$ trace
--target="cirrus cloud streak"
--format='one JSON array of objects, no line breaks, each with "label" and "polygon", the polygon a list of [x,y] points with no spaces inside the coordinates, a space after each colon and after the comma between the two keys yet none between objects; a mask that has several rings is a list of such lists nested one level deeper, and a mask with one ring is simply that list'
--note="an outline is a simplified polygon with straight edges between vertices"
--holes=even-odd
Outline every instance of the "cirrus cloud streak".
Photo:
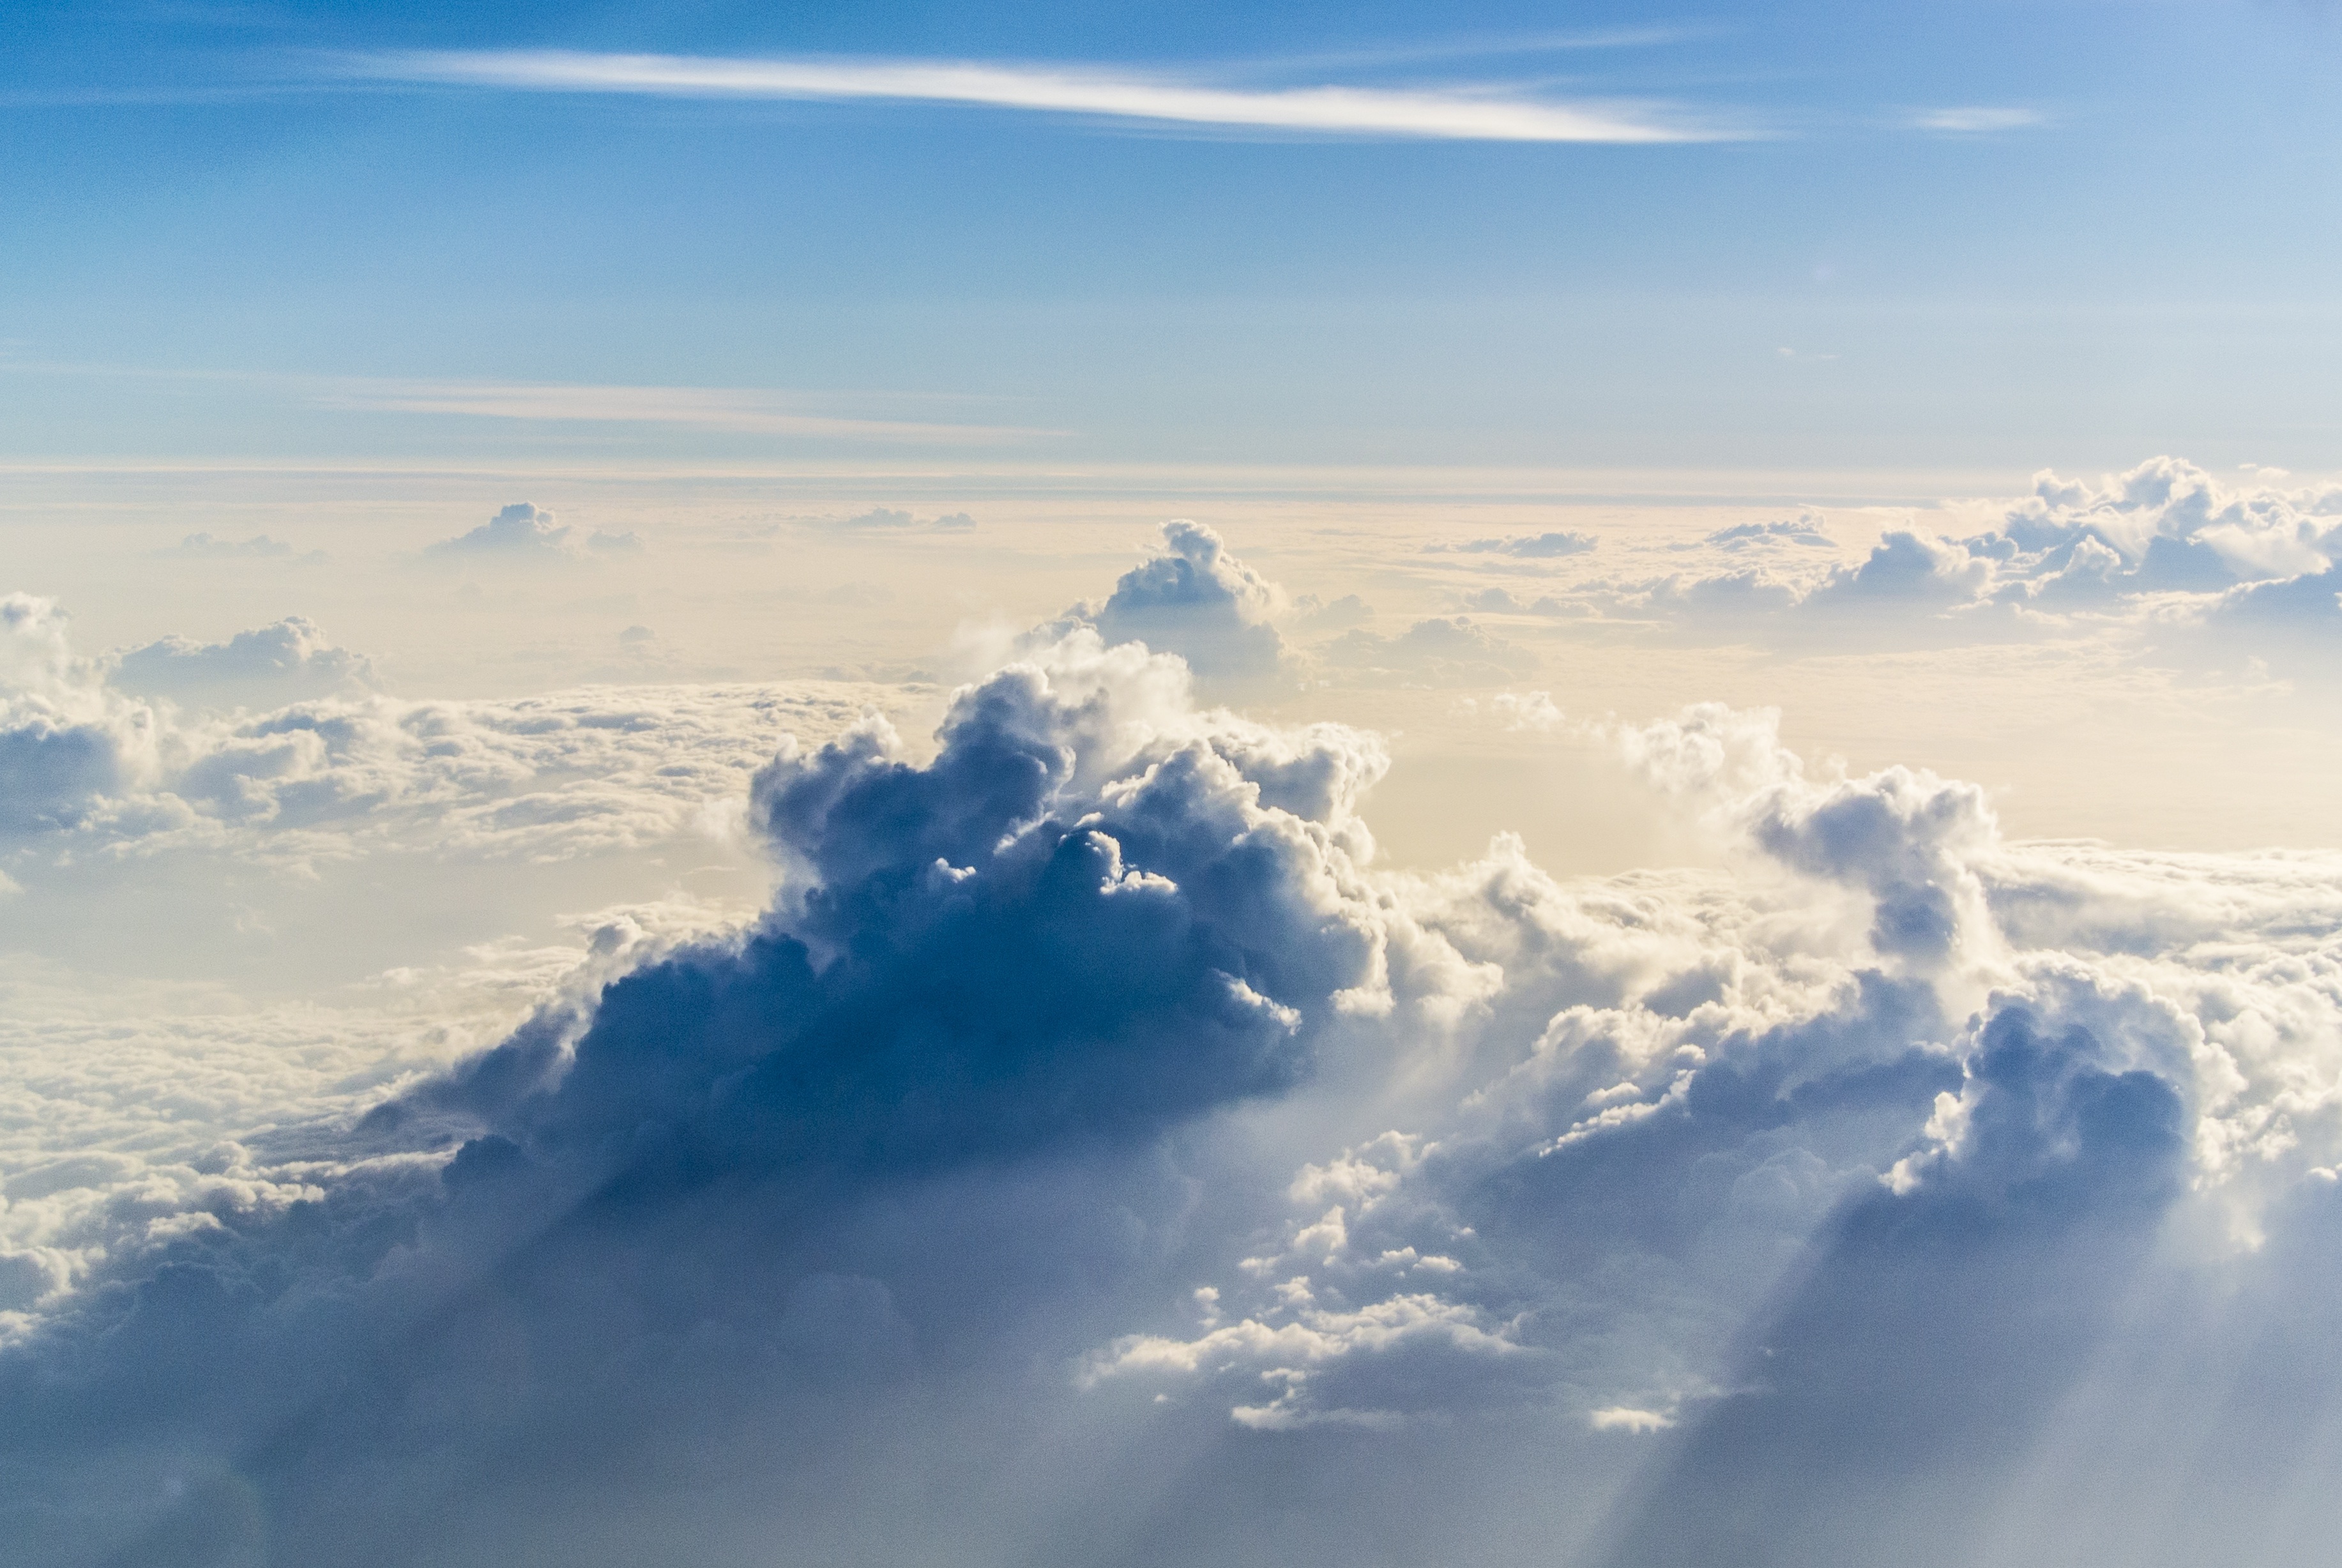
[{"label": "cirrus cloud streak", "polygon": [[925,102],[1105,116],[1112,119],[1326,135],[1476,141],[1650,144],[1734,139],[1733,133],[1666,121],[1640,105],[1536,101],[1491,89],[1395,89],[1332,85],[1239,91],[1123,71],[961,61],[739,58],[516,50],[407,52],[361,56],[348,64],[350,74],[376,80],[538,90],[730,98]]}]

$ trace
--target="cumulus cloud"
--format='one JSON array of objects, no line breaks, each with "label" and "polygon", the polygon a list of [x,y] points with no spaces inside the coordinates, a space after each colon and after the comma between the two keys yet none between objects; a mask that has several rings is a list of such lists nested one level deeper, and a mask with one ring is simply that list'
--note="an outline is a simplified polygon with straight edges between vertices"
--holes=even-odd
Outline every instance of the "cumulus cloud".
[{"label": "cumulus cloud", "polygon": [[1817,607],[1865,605],[1947,605],[1973,600],[1990,577],[1990,566],[1960,546],[1907,529],[1887,532],[1859,565],[1837,570],[1803,601]]},{"label": "cumulus cloud", "polygon": [[[209,644],[175,637],[102,660],[75,654],[65,615],[52,602],[20,594],[0,602],[0,829],[19,854],[65,865],[84,853],[233,848],[265,863],[345,860],[383,847],[555,860],[656,843],[692,832],[741,789],[785,729],[826,735],[870,711],[919,700],[921,689],[842,683],[594,690],[502,701],[405,701],[372,690],[369,661],[327,643],[314,624],[297,617]],[[186,712],[155,706],[164,695]]]},{"label": "cumulus cloud", "polygon": [[22,833],[72,828],[89,819],[109,794],[136,787],[160,765],[161,726],[153,712],[106,689],[97,664],[73,654],[65,616],[53,601],[15,593],[0,601],[0,831]]},{"label": "cumulus cloud", "polygon": [[[1383,747],[1343,725],[1269,726],[1197,703],[1186,664],[1079,624],[956,693],[928,745],[871,716],[774,744],[730,782],[784,879],[769,909],[722,930],[609,923],[521,1024],[448,1066],[373,1077],[330,1058],[304,1099],[198,1112],[218,1148],[139,1101],[76,1165],[0,1098],[8,1192],[0,1433],[15,1537],[35,1560],[165,1561],[192,1541],[295,1561],[492,1562],[527,1549],[616,1563],[686,1537],[711,1561],[768,1554],[776,1531],[818,1553],[1035,1562],[1354,1561],[1415,1519],[1446,1562],[1510,1561],[1525,1539],[1597,1563],[1975,1563],[2006,1555],[1998,1531],[2054,1521],[2072,1561],[2193,1563],[2225,1533],[2259,1562],[2314,1561],[2316,1522],[2276,1507],[2322,1463],[2342,1121],[2342,867],[2333,855],[2167,856],[2007,841],[1981,790],[1916,770],[1813,768],[1781,744],[1773,715],[1710,706],[1601,732],[1642,786],[1718,848],[1717,868],[1558,880],[1512,838],[1436,876],[1382,868],[1367,825]],[[110,724],[125,710],[42,604],[11,601],[10,681],[26,723]],[[1126,610],[1269,608],[1274,594],[1197,529],[1123,580]],[[675,697],[570,712],[580,729],[688,725]],[[2165,1494],[2209,1497],[2214,1516],[2144,1538],[2126,1518]],[[2071,1497],[2031,1498],[2017,1467],[2045,1453],[2078,1478]],[[1941,575],[1889,547],[1876,588]],[[499,757],[444,708],[428,735]],[[2236,1398],[2279,1367],[2287,1399]]]},{"label": "cumulus cloud", "polygon": [[2030,496],[1995,507],[1992,526],[1957,538],[1912,526],[1888,529],[1861,561],[1828,563],[1790,546],[1826,547],[1830,543],[1812,519],[1740,524],[1677,549],[1714,553],[1714,565],[1640,580],[1584,584],[1565,597],[1583,612],[1732,636],[2030,637],[2076,619],[2122,626],[2166,644],[2191,631],[2312,633],[2334,614],[2334,564],[2342,538],[2342,488],[2277,487],[2282,472],[2258,471],[2252,484],[2234,489],[2181,460],[2161,456],[2094,485],[2040,474]]},{"label": "cumulus cloud", "polygon": [[112,684],[133,694],[204,704],[276,705],[301,699],[369,688],[375,682],[370,662],[363,655],[330,644],[315,623],[295,615],[269,626],[237,633],[224,644],[202,644],[176,635],[115,655],[111,674]]},{"label": "cumulus cloud", "polygon": [[442,558],[485,557],[509,559],[555,558],[566,555],[566,542],[573,529],[555,524],[553,514],[524,502],[505,506],[489,521],[470,531],[426,547],[425,555]]},{"label": "cumulus cloud", "polygon": [[1216,532],[1203,524],[1178,519],[1163,526],[1164,552],[1123,574],[1104,604],[1080,605],[1041,635],[1053,636],[1076,624],[1092,624],[1108,643],[1140,642],[1154,650],[1177,654],[1198,677],[1209,682],[1242,684],[1271,678],[1279,673],[1286,656],[1282,640],[1272,621],[1285,603],[1276,586],[1229,552]]},{"label": "cumulus cloud", "polygon": [[581,558],[579,553],[622,554],[638,553],[646,547],[640,535],[631,531],[592,531],[580,541],[572,526],[557,524],[554,514],[525,503],[516,503],[502,508],[491,520],[469,531],[425,547],[425,559],[487,564],[570,562]]},{"label": "cumulus cloud", "polygon": [[1495,634],[1468,616],[1422,618],[1398,635],[1387,636],[1362,629],[1348,631],[1325,646],[1321,655],[1326,664],[1368,678],[1440,684],[1483,684],[1504,681],[1536,670],[1539,662],[1536,654]]},{"label": "cumulus cloud", "polygon": [[1436,544],[1426,547],[1430,552],[1450,551],[1466,554],[1495,554],[1522,559],[1547,559],[1588,553],[1596,548],[1598,542],[1595,536],[1576,532],[1555,531],[1537,534],[1480,538],[1452,545]]}]

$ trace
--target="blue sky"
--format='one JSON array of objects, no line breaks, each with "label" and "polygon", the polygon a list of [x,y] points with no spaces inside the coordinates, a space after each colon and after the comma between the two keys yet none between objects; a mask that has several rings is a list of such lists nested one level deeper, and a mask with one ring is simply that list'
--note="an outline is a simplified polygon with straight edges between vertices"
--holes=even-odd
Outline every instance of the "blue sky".
[{"label": "blue sky", "polygon": [[[2151,451],[2327,468],[2341,430],[2318,369],[2341,346],[2331,279],[2342,30],[2330,8],[2296,5],[2060,5],[1655,11],[1639,7],[1040,7],[681,8],[18,6],[7,20],[0,309],[12,458],[429,457],[605,447],[734,459],[832,449],[817,437],[746,436],[678,424],[355,413],[332,378],[763,388],[821,411],[1046,430],[1007,452],[1064,461],[1508,463],[1560,466],[2005,469],[2133,460]],[[1600,105],[1726,139],[1648,145],[1313,135],[925,102],[724,100],[375,80],[385,54],[531,50],[1065,66],[1255,92],[1336,85]]]}]

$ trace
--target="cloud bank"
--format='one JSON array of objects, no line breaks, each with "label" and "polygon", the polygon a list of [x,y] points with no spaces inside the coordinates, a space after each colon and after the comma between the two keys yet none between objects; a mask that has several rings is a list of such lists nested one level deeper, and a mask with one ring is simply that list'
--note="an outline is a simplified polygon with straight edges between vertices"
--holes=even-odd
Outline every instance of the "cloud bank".
[{"label": "cloud bank", "polygon": [[[2007,840],[1982,790],[1916,769],[1815,770],[1780,744],[1776,716],[1713,705],[1604,732],[1616,757],[1718,867],[1556,880],[1512,836],[1437,875],[1383,866],[1369,825],[1383,744],[1343,724],[1266,724],[1201,702],[1187,662],[1118,631],[1263,652],[1276,591],[1206,530],[1178,524],[1109,596],[956,693],[927,744],[836,710],[819,742],[725,728],[723,784],[782,877],[761,915],[723,927],[609,919],[503,1037],[444,1066],[322,1084],[302,1098],[189,1104],[9,1044],[19,1085],[0,1104],[0,1520],[30,1562],[626,1563],[682,1549],[706,1563],[807,1560],[1341,1563],[1382,1551],[1447,1562],[1986,1563],[2049,1548],[2076,1563],[2317,1561],[2339,1383],[2329,1369],[2342,1218],[2342,866],[2331,854],[2184,856]],[[5,759],[26,769],[15,843],[122,844],[209,759],[314,734],[324,778],[401,764],[452,791],[545,744],[593,776],[630,754],[648,779],[700,745],[685,693],[460,709],[346,696],[194,727],[115,688],[43,601],[7,600]],[[1920,544],[1824,577],[1840,594],[1930,606],[1993,592],[2000,557]],[[2170,501],[2041,497],[2048,544],[2146,559]],[[239,829],[255,849],[311,831],[297,794]]]},{"label": "cloud bank", "polygon": [[2040,474],[2031,495],[2000,509],[1986,530],[1959,536],[1906,527],[1887,529],[1862,560],[1829,562],[1792,548],[1829,543],[1811,520],[1735,526],[1702,542],[1728,559],[1723,569],[1678,571],[1637,581],[1587,579],[1554,600],[1588,614],[1735,635],[1807,634],[1942,638],[2030,636],[2065,626],[2120,625],[2165,640],[2200,634],[2313,634],[2335,627],[2342,601],[2342,490],[2252,484],[2231,488],[2187,463],[2162,456],[2095,485]]}]

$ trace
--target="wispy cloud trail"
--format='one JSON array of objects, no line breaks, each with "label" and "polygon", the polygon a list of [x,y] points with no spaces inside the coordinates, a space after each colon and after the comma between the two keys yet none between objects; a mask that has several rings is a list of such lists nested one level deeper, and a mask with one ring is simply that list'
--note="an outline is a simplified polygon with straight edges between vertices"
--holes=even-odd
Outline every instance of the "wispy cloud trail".
[{"label": "wispy cloud trail", "polygon": [[1242,91],[1119,72],[977,62],[721,58],[548,51],[405,52],[365,56],[348,63],[351,74],[371,79],[530,90],[746,98],[926,102],[1104,116],[1116,119],[1331,135],[1509,142],[1649,144],[1730,139],[1731,132],[1669,121],[1644,106],[1536,101],[1498,91],[1385,89],[1331,85]]},{"label": "wispy cloud trail", "polygon": [[1973,134],[2030,128],[2044,125],[2047,119],[2038,111],[2024,107],[1972,105],[1927,110],[1912,115],[1907,123],[1917,129]]}]

